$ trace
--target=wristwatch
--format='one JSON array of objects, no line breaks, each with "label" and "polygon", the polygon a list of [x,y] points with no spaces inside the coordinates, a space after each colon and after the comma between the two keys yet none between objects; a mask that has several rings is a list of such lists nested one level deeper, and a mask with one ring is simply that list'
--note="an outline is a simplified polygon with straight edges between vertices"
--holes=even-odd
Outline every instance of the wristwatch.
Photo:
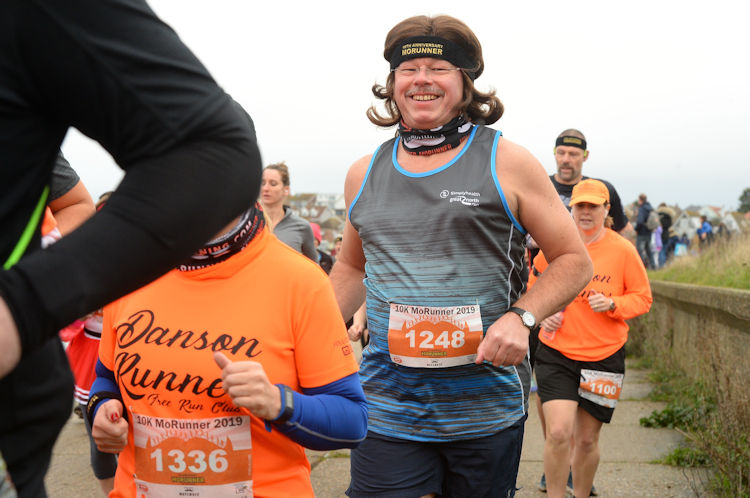
[{"label": "wristwatch", "polygon": [[611,303],[608,309],[610,311],[614,311],[616,307],[616,305],[613,299],[611,299]]},{"label": "wristwatch", "polygon": [[522,323],[531,330],[535,327],[537,322],[535,316],[530,312],[520,308],[516,307],[510,307],[509,311],[513,312],[517,314],[521,317]]},{"label": "wristwatch", "polygon": [[277,384],[281,391],[282,410],[279,416],[270,422],[276,424],[283,424],[291,418],[294,412],[294,403],[293,392],[291,388],[283,384]]}]

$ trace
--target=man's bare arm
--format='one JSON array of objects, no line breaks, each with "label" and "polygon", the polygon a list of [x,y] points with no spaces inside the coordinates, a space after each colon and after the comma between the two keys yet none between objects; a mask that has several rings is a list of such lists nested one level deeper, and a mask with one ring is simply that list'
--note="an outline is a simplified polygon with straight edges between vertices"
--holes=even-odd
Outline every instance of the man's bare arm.
[{"label": "man's bare arm", "polygon": [[[515,303],[511,303],[534,314],[538,320],[551,315],[571,301],[590,279],[592,274],[592,265],[571,218],[540,164],[530,153],[521,147],[505,140],[501,140],[497,156],[497,174],[508,205],[513,215],[528,231],[548,258],[550,265],[534,286]],[[529,331],[516,313],[505,313],[489,327],[478,350],[476,362],[490,361],[496,366],[516,365],[522,362],[528,350]]]},{"label": "man's bare arm", "polygon": [[363,283],[365,260],[361,239],[348,218],[348,211],[361,186],[372,156],[365,156],[356,162],[350,167],[345,181],[344,192],[347,214],[347,218],[344,229],[341,249],[330,275],[335,294],[344,320],[349,320],[363,303],[365,299],[365,291]]},{"label": "man's bare arm", "polygon": [[95,213],[95,208],[94,203],[88,191],[80,180],[77,184],[62,196],[49,202],[48,205],[54,216],[60,233],[65,236],[83,223]]}]

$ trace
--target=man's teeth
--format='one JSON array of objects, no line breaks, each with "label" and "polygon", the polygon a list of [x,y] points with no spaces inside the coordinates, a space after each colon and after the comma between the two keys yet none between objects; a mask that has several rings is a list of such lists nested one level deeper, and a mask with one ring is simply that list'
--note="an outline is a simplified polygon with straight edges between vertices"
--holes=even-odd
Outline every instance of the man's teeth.
[{"label": "man's teeth", "polygon": [[413,98],[414,100],[423,101],[434,100],[438,98],[437,96],[433,95],[414,95]]}]

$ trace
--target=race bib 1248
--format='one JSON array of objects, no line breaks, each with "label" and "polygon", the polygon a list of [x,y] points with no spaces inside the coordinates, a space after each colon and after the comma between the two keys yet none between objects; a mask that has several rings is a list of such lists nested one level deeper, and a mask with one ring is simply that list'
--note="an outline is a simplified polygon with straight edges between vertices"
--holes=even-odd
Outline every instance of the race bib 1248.
[{"label": "race bib 1248", "polygon": [[389,318],[388,343],[391,360],[399,365],[418,368],[443,368],[473,363],[476,358],[476,354],[483,332],[480,308],[478,304],[461,306],[435,307],[420,306],[391,303]]}]

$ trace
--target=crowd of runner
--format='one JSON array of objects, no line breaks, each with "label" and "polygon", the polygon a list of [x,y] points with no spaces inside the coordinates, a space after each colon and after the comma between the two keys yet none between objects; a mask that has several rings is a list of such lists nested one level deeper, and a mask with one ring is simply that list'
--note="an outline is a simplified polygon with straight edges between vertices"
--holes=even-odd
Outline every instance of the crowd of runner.
[{"label": "crowd of runner", "polygon": [[[108,496],[313,496],[305,449],[351,448],[351,482],[345,494],[352,497],[514,496],[534,374],[546,441],[542,485],[551,497],[562,497],[568,484],[579,498],[593,493],[601,426],[610,421],[622,386],[627,319],[649,312],[651,297],[646,271],[634,245],[622,237],[632,232],[614,185],[581,174],[589,152],[585,136],[575,128],[563,131],[555,140],[556,173],[549,177],[533,155],[492,127],[505,110],[495,91],[481,92],[473,84],[485,71],[481,43],[465,23],[449,15],[408,17],[388,31],[382,53],[391,70],[371,91],[380,102],[366,112],[374,126],[397,127],[397,135],[354,163],[343,180],[347,215],[335,261],[318,250],[321,230],[287,208],[291,174],[284,162],[262,167],[252,119],[216,82],[174,33],[142,0],[99,2],[5,1],[0,8],[0,172],[3,270],[0,279],[0,497],[45,497],[44,477],[58,433],[69,416],[73,390],[90,432],[93,470]],[[64,133],[72,125],[100,143],[126,172],[124,180],[97,209],[75,175],[59,190],[50,179]],[[57,333],[74,323],[69,347],[75,382]],[[358,365],[350,342],[365,334],[367,342]]]}]

